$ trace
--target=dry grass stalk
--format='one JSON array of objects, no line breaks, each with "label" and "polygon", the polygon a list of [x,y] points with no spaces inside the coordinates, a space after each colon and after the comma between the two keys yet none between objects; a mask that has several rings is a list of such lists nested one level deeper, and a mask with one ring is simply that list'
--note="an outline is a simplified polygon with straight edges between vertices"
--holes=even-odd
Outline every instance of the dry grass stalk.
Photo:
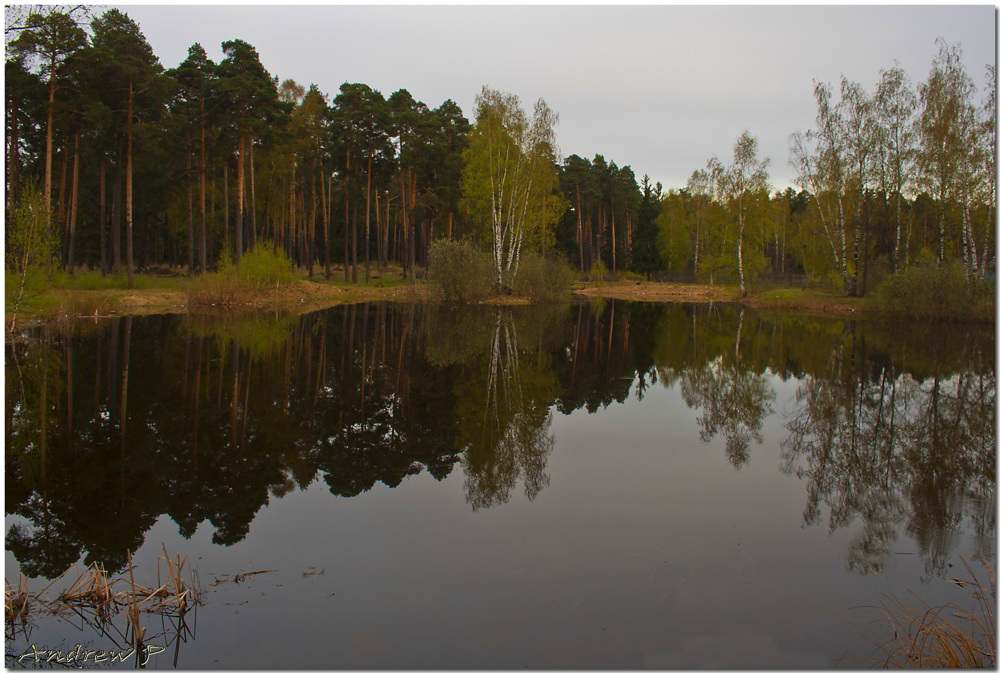
[{"label": "dry grass stalk", "polygon": [[5,580],[5,619],[6,623],[12,625],[19,621],[23,623],[27,619],[30,608],[30,597],[26,590],[23,578],[20,578],[17,586],[15,587]]},{"label": "dry grass stalk", "polygon": [[923,602],[916,606],[905,604],[895,597],[881,607],[881,611],[891,624],[892,634],[886,634],[878,645],[883,656],[882,663],[884,667],[903,668],[996,668],[995,577],[991,568],[987,566],[989,581],[988,589],[983,586],[968,564],[961,559],[972,580],[955,579],[949,580],[960,587],[970,586],[978,607],[971,610],[951,604],[932,607]]}]

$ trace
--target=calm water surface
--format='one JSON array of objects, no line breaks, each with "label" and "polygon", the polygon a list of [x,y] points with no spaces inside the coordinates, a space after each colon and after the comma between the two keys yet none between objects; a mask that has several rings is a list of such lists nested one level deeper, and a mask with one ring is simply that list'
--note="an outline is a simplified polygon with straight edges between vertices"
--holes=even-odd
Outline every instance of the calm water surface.
[{"label": "calm water surface", "polygon": [[[120,572],[132,552],[137,580],[154,585],[159,553],[186,554],[206,591],[183,639],[169,620],[148,618],[149,640],[166,648],[148,666],[202,668],[818,668],[868,666],[878,625],[867,616],[888,596],[970,605],[969,593],[946,580],[995,562],[996,371],[994,330],[761,315],[735,306],[595,302],[551,307],[445,307],[381,304],[340,307],[303,316],[160,316],[82,320],[34,329],[6,352],[6,579],[38,591],[72,565],[50,597],[91,561]],[[79,615],[59,618],[36,614],[30,628],[7,637],[7,666],[29,648],[117,647],[123,636],[95,631]]]}]

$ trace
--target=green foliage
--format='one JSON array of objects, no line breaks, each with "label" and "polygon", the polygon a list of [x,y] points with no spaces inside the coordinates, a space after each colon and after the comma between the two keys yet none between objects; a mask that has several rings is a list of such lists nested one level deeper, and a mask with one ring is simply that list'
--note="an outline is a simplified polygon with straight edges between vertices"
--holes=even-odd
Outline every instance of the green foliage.
[{"label": "green foliage", "polygon": [[7,219],[6,234],[5,300],[7,309],[16,314],[19,303],[27,296],[34,295],[46,288],[58,256],[59,236],[49,224],[44,196],[35,181],[28,181],[23,185],[20,200]]},{"label": "green foliage", "polygon": [[432,290],[442,302],[472,303],[485,300],[494,290],[496,286],[495,266],[490,255],[479,250],[472,243],[441,239],[431,245],[429,253],[429,271]]},{"label": "green foliage", "polygon": [[224,248],[221,254],[217,272],[200,275],[192,280],[188,289],[189,302],[196,305],[229,305],[239,303],[247,294],[279,289],[283,286],[287,287],[298,280],[290,260],[284,252],[269,241],[262,241],[250,251],[243,255],[239,268],[233,265],[230,252]]},{"label": "green foliage", "polygon": [[656,220],[657,228],[657,248],[666,271],[671,272],[684,271],[692,254],[692,238],[691,219],[687,211],[687,205],[683,194],[671,190],[664,198],[662,208]]},{"label": "green foliage", "polygon": [[259,243],[249,252],[243,255],[239,269],[239,277],[242,286],[257,290],[276,289],[292,284],[297,278],[291,262],[284,250],[278,248],[270,241],[264,241]]},{"label": "green foliage", "polygon": [[560,196],[556,159],[554,126],[559,118],[541,98],[536,104],[533,115],[529,118],[516,95],[504,93],[484,87],[477,99],[476,125],[469,135],[469,145],[462,155],[465,163],[462,175],[463,206],[483,241],[490,243],[500,287],[508,287],[521,249],[553,244],[552,230],[569,204]]},{"label": "green foliage", "polygon": [[272,357],[281,351],[299,320],[298,315],[278,315],[270,313],[253,312],[248,314],[232,313],[189,315],[186,320],[187,328],[196,336],[216,339],[223,349],[228,348],[233,342],[256,358]]},{"label": "green foliage", "polygon": [[592,264],[589,276],[596,284],[601,285],[607,278],[607,270],[606,265],[599,259]]},{"label": "green foliage", "polygon": [[884,313],[928,318],[989,320],[995,317],[995,284],[981,279],[966,280],[961,264],[956,264],[912,267],[892,275],[870,294],[869,305],[874,309]]},{"label": "green foliage", "polygon": [[513,282],[513,290],[516,295],[526,297],[535,302],[551,303],[565,299],[567,291],[573,280],[574,275],[567,262],[560,258],[544,257],[534,252],[529,252],[523,255],[519,265],[517,274]]}]

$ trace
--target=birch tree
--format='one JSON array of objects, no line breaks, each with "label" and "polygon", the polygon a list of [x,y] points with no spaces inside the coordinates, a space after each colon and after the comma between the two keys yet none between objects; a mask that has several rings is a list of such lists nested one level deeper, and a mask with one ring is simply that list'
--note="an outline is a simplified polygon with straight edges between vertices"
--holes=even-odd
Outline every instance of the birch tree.
[{"label": "birch tree", "polygon": [[811,194],[817,207],[824,236],[830,246],[833,261],[841,276],[847,294],[853,294],[852,279],[848,271],[845,221],[843,203],[846,178],[846,154],[844,124],[840,108],[832,103],[830,85],[817,81],[814,85],[814,94],[817,104],[816,128],[808,131],[804,135],[798,132],[792,134],[790,141],[790,162],[797,171],[796,184]]},{"label": "birch tree", "polygon": [[472,220],[484,228],[493,257],[498,288],[509,288],[517,272],[523,246],[544,239],[547,229],[553,226],[563,212],[541,205],[551,199],[558,184],[554,128],[559,116],[540,98],[530,119],[523,109],[517,96],[484,87],[477,99],[476,123],[470,134],[468,148],[464,154],[466,164],[462,180],[463,200]]},{"label": "birch tree", "polygon": [[873,112],[873,103],[860,84],[841,77],[841,105],[843,109],[846,154],[848,161],[847,177],[850,185],[856,193],[853,257],[853,275],[849,295],[864,294],[864,276],[859,280],[862,262],[867,270],[868,227],[866,203],[870,185],[873,176],[876,145],[876,129]]},{"label": "birch tree", "polygon": [[745,130],[739,137],[733,147],[733,162],[727,167],[722,167],[715,157],[710,162],[716,177],[718,193],[729,206],[736,226],[737,256],[741,296],[747,296],[745,276],[743,246],[746,229],[750,219],[752,201],[762,190],[766,196],[768,189],[768,172],[769,158],[758,158],[758,143],[756,138],[752,136]]},{"label": "birch tree", "polygon": [[[921,107],[918,126],[921,149],[919,163],[922,187],[938,199],[939,264],[945,260],[946,211],[957,195],[964,200],[968,193],[965,169],[970,158],[967,153],[973,148],[969,143],[970,107],[975,88],[964,69],[959,46],[949,47],[947,43],[939,39],[939,52],[933,62],[927,81],[918,87]],[[963,208],[963,235],[967,235],[967,208]]]},{"label": "birch tree", "polygon": [[876,116],[878,121],[879,156],[887,189],[895,198],[895,241],[892,263],[893,270],[899,270],[902,226],[902,208],[903,194],[911,181],[915,158],[915,132],[913,124],[913,112],[916,107],[917,100],[906,74],[897,63],[893,68],[881,71],[881,78],[876,88],[875,97]]},{"label": "birch tree", "polygon": [[981,112],[982,119],[979,129],[978,144],[982,158],[980,165],[982,170],[981,199],[986,203],[986,223],[985,232],[986,238],[983,242],[982,253],[978,269],[980,275],[984,274],[993,248],[989,239],[990,234],[994,232],[994,227],[996,212],[996,177],[997,173],[996,156],[996,69],[994,65],[986,65],[986,95]]}]

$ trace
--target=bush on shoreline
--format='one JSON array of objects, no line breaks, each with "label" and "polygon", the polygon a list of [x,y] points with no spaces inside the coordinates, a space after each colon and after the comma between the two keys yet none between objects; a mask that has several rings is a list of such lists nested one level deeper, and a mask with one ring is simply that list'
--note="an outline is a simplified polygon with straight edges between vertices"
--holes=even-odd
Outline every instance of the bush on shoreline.
[{"label": "bush on shoreline", "polygon": [[926,318],[992,320],[995,316],[995,283],[976,278],[966,281],[961,265],[952,264],[940,266],[926,266],[912,267],[889,276],[884,283],[871,292],[866,302],[871,310],[887,314]]},{"label": "bush on shoreline", "polygon": [[555,258],[546,258],[535,252],[527,252],[522,258],[512,288],[515,295],[526,297],[535,302],[553,303],[565,298],[566,292],[573,280],[574,274],[567,263],[563,260]]},{"label": "bush on shoreline", "polygon": [[287,255],[272,243],[264,241],[242,256],[240,267],[233,266],[228,251],[223,251],[217,272],[203,274],[191,280],[188,290],[188,302],[193,305],[228,305],[241,303],[250,295],[272,289],[278,289],[296,282],[297,278],[295,271]]},{"label": "bush on shoreline", "polygon": [[563,299],[573,279],[573,273],[565,261],[544,257],[533,251],[523,253],[519,264],[517,273],[509,289],[497,288],[495,267],[492,257],[469,243],[449,240],[438,240],[431,245],[429,257],[429,276],[433,294],[441,301],[455,303],[479,303],[504,292],[536,302],[554,302]]},{"label": "bush on shoreline", "polygon": [[429,277],[433,292],[439,300],[446,302],[465,303],[473,303],[485,300],[495,291],[496,282],[493,262],[490,256],[466,242],[443,239],[432,243],[429,253]]}]

